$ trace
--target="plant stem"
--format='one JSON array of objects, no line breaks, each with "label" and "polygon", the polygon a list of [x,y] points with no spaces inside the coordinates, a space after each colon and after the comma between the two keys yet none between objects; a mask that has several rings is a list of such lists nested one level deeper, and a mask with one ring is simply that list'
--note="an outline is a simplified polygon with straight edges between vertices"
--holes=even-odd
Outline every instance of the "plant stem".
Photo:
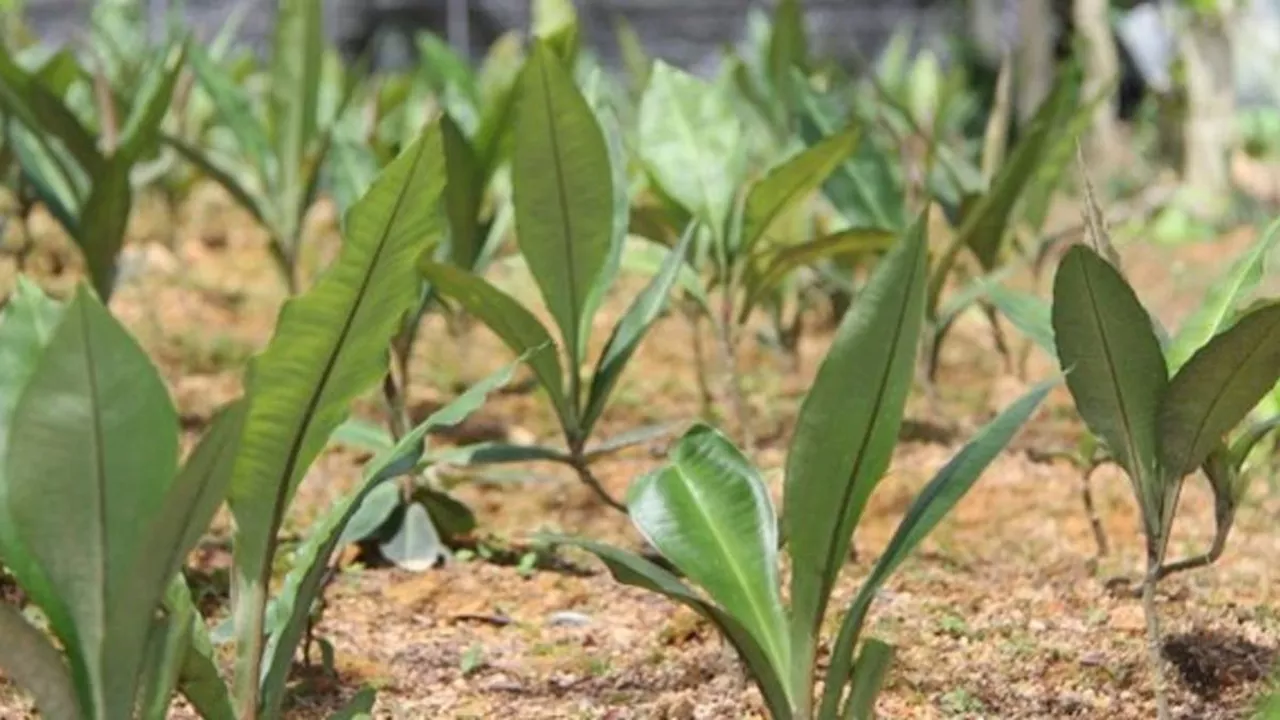
[{"label": "plant stem", "polygon": [[1168,691],[1161,650],[1162,640],[1155,595],[1160,571],[1160,561],[1156,553],[1151,553],[1148,559],[1148,570],[1144,577],[1142,591],[1142,607],[1145,615],[1149,661],[1153,678],[1158,720],[1170,720],[1171,716],[1167,696]]},{"label": "plant stem", "polygon": [[1109,545],[1105,530],[1098,515],[1092,491],[1091,482],[1092,475],[1099,465],[1091,462],[1083,471],[1081,475],[1081,495],[1086,514],[1091,526],[1096,545],[1098,558],[1106,557],[1109,553]]},{"label": "plant stem", "polygon": [[750,457],[755,451],[755,440],[747,401],[737,360],[737,352],[732,325],[732,303],[726,298],[723,315],[718,327],[719,345],[727,381],[729,398],[738,425],[744,452]]},{"label": "plant stem", "polygon": [[585,484],[607,505],[625,515],[629,514],[626,505],[612,496],[604,487],[591,470],[588,463],[582,453],[581,448],[574,448],[571,457],[571,465],[581,481]]},{"label": "plant stem", "polygon": [[700,398],[700,415],[705,420],[712,420],[714,413],[714,396],[708,379],[706,357],[706,353],[701,330],[701,316],[697,311],[691,312],[685,311],[685,316],[690,326],[694,356],[696,380]]}]

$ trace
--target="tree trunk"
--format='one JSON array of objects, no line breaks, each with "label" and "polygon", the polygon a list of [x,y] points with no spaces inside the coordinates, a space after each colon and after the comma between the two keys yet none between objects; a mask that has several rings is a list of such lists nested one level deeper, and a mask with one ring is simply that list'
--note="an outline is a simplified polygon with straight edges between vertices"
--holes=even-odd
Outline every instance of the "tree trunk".
[{"label": "tree trunk", "polygon": [[1116,44],[1108,16],[1109,0],[1074,0],[1072,12],[1075,30],[1084,44],[1083,68],[1084,72],[1082,99],[1090,100],[1110,84],[1112,88],[1111,97],[1099,104],[1094,113],[1086,143],[1086,150],[1091,166],[1112,165],[1116,162],[1121,146],[1117,116],[1115,89],[1121,71]]},{"label": "tree trunk", "polygon": [[1229,190],[1229,152],[1234,139],[1233,127],[1235,106],[1234,80],[1229,11],[1225,9],[1221,14],[1214,16],[1198,13],[1188,17],[1179,34],[1179,44],[1187,101],[1187,113],[1183,133],[1183,181],[1193,191],[1198,210],[1211,211],[1225,199]]},{"label": "tree trunk", "polygon": [[1029,120],[1051,89],[1054,73],[1054,22],[1050,0],[1015,0],[1014,5],[1017,9],[1017,48],[1015,54],[1016,77],[1015,105],[1019,124]]}]

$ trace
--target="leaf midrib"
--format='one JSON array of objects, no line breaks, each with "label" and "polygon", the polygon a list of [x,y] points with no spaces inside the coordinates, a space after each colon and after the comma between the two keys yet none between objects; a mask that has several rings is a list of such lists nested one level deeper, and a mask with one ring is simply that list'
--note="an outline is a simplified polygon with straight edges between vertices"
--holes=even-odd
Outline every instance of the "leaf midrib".
[{"label": "leaf midrib", "polygon": [[[96,584],[98,594],[99,606],[104,614],[100,620],[105,623],[109,596],[108,583],[110,576],[108,534],[108,502],[106,462],[104,443],[105,433],[101,422],[102,414],[100,404],[98,379],[95,370],[96,366],[90,322],[85,302],[78,303],[81,320],[81,334],[85,349],[84,359],[91,417],[91,430],[95,468],[94,479],[98,497],[98,544],[101,576]],[[95,649],[97,667],[94,674],[102,674],[106,659],[99,654],[106,650],[106,626],[101,627],[103,645]],[[102,688],[96,688],[93,694],[95,704],[105,705],[105,698],[100,695]],[[100,706],[97,711],[101,712],[106,709]]]},{"label": "leaf midrib", "polygon": [[[550,78],[545,61],[538,65],[543,91],[543,102],[548,128],[548,141],[551,147],[551,153],[557,192],[557,203],[564,230],[562,242],[568,276],[567,297],[570,314],[565,330],[568,349],[577,364],[576,357],[581,352],[579,347],[580,301],[578,297],[577,276],[574,248],[576,235],[569,202],[565,168],[563,167],[558,130],[556,126],[556,115],[551,96]],[[579,398],[573,397],[576,412]],[[576,377],[575,370],[571,377]]]},{"label": "leaf midrib", "polygon": [[[778,633],[780,629],[772,622],[766,608],[761,607],[760,600],[755,592],[747,591],[746,594],[750,608],[760,628],[766,632],[765,641],[769,648],[768,652],[774,659],[775,663],[781,664],[785,657],[782,649],[779,645],[780,639]],[[682,481],[682,485],[694,500],[692,505],[703,519],[705,526],[709,528],[716,542],[715,547],[720,548],[730,547],[725,533],[710,513],[705,510],[702,497],[682,467],[677,463],[673,467]],[[738,562],[735,554],[722,551],[720,555],[724,558],[740,588],[748,589],[753,587],[750,576]]]},{"label": "leaf midrib", "polygon": [[[1229,388],[1233,387],[1236,379],[1244,367],[1250,364],[1253,359],[1265,347],[1265,343],[1253,343],[1252,346],[1230,372],[1227,381],[1220,386],[1220,392],[1216,393],[1202,414],[1191,437],[1193,442],[1184,445],[1180,460],[1177,468],[1180,472],[1186,465],[1191,453],[1200,442],[1209,419],[1213,416],[1216,408],[1221,403]],[[1268,333],[1274,330],[1280,323],[1280,315],[1268,325]]]}]

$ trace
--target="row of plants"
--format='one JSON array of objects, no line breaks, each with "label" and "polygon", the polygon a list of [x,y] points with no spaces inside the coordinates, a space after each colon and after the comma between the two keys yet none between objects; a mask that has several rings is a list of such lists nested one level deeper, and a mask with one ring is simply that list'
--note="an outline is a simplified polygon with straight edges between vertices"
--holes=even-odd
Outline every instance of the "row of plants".
[{"label": "row of plants", "polygon": [[[0,669],[31,692],[46,718],[164,717],[176,692],[207,718],[280,717],[294,656],[312,624],[337,548],[370,538],[406,567],[425,567],[449,528],[448,512],[467,513],[432,480],[433,465],[559,462],[633,523],[665,563],[581,538],[541,536],[544,546],[580,546],[600,557],[619,581],[661,593],[702,613],[737,650],[774,718],[868,718],[893,653],[861,631],[878,589],[977,480],[1062,377],[1045,380],[991,420],[923,489],[842,618],[826,664],[819,664],[820,632],[859,517],[890,462],[914,379],[930,389],[948,330],[969,307],[984,311],[1000,344],[1000,313],[1055,355],[1092,439],[1087,462],[1116,461],[1132,479],[1149,543],[1143,587],[1159,695],[1164,698],[1154,587],[1165,575],[1217,559],[1274,420],[1280,357],[1278,305],[1254,297],[1274,232],[1234,269],[1207,310],[1173,341],[1140,304],[1120,271],[1091,191],[1087,196],[1093,248],[1073,246],[1057,266],[1051,302],[1013,292],[1000,281],[1038,261],[1034,246],[1092,105],[1070,65],[1036,115],[1011,136],[1005,76],[981,139],[962,136],[969,116],[961,76],[940,78],[927,62],[856,77],[807,57],[798,2],[781,2],[772,21],[753,15],[746,42],[714,80],[699,79],[626,44],[630,76],[617,83],[589,56],[569,3],[537,2],[533,41],[500,40],[477,72],[434,38],[420,41],[424,65],[405,75],[373,76],[343,64],[324,43],[319,2],[283,0],[269,62],[179,38],[138,65],[131,81],[85,70],[73,54],[0,51],[1,166],[30,202],[48,208],[83,252],[89,283],[56,300],[23,279],[0,320],[0,558],[39,613],[1,605]],[[141,187],[170,182],[187,166],[217,183],[265,229],[287,293],[271,342],[246,368],[243,396],[221,409],[185,462],[179,463],[177,413],[153,365],[108,309],[133,196]],[[603,455],[671,431],[667,426],[597,438],[600,419],[645,333],[666,312],[712,327],[740,448],[710,422],[695,423],[674,440],[667,463],[633,482],[625,500],[609,496],[591,467]],[[780,516],[753,461],[753,420],[736,358],[760,308],[779,346],[793,349],[813,298],[828,302],[838,327],[791,434]],[[414,343],[427,313],[481,322],[510,348],[515,362],[414,427],[406,410]],[[429,432],[460,421],[514,374],[524,364],[560,425],[563,446],[501,444],[431,448]],[[328,444],[358,444],[374,452],[361,481],[288,553],[277,539],[301,478]],[[194,608],[184,562],[224,503],[235,523],[229,624],[211,628]],[[1218,537],[1205,557],[1169,562],[1164,554],[1184,478],[1203,469],[1217,497]],[[341,210],[342,251],[319,275],[302,268],[305,214],[326,190]],[[589,335],[623,272],[645,279],[593,359]],[[542,297],[530,306],[484,275],[496,265],[527,270]],[[347,417],[353,400],[380,393],[387,413],[381,427]],[[338,717],[371,712],[373,693],[364,689]],[[929,221],[940,218],[947,232],[941,250],[930,252]],[[231,682],[224,682],[217,647],[232,647]],[[164,162],[165,172],[141,174],[140,164]]]}]

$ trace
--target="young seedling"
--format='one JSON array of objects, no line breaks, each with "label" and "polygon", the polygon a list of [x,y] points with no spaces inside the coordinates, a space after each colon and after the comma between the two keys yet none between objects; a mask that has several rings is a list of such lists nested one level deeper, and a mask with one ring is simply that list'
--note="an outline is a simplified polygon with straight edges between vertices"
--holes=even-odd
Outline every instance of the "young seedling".
[{"label": "young seedling", "polygon": [[249,94],[203,49],[193,44],[189,58],[198,83],[212,100],[223,123],[234,137],[239,156],[221,159],[179,137],[166,135],[166,143],[218,184],[268,232],[271,254],[291,295],[300,290],[299,261],[304,216],[316,200],[322,168],[330,148],[334,124],[354,95],[360,74],[358,69],[343,69],[331,62],[336,56],[326,52],[320,0],[281,0],[278,8],[269,74],[265,116],[258,114]]},{"label": "young seedling", "polygon": [[[583,547],[603,560],[618,581],[666,595],[705,616],[737,650],[775,720],[869,718],[892,656],[890,646],[869,638],[855,657],[870,605],[887,579],[961,498],[1034,411],[1057,380],[1042,383],[993,420],[924,487],[844,615],[817,700],[814,696],[820,631],[857,522],[889,464],[911,384],[924,317],[927,248],[922,217],[886,257],[844,319],[801,409],[787,460],[781,531],[762,475],[730,441],[709,426],[696,425],[676,443],[665,466],[634,481],[629,493],[631,516],[639,531],[689,582],[643,558],[597,542],[559,537],[546,538]],[[783,544],[791,562],[790,605],[783,605],[778,553]]]},{"label": "young seedling", "polygon": [[[566,442],[566,449],[496,445],[473,449],[473,461],[498,462],[549,460],[567,465],[610,506],[625,511],[623,504],[609,495],[591,471],[590,461],[598,454],[641,439],[623,438],[591,448],[587,443],[623,371],[650,326],[659,315],[683,265],[693,233],[692,228],[669,254],[657,273],[617,323],[589,378],[583,372],[590,329],[603,297],[615,279],[628,217],[627,195],[620,181],[620,149],[611,150],[597,117],[558,56],[543,41],[537,39],[518,83],[513,167],[514,209],[519,250],[559,331],[563,344],[557,345],[541,322],[515,299],[483,279],[444,261],[428,260],[422,264],[422,273],[434,291],[486,325],[517,353],[530,353],[530,367],[551,401]],[[569,365],[566,379],[561,356]]]},{"label": "young seedling", "polygon": [[[1129,477],[1139,506],[1146,543],[1147,568],[1142,581],[1142,602],[1147,621],[1148,647],[1156,688],[1158,713],[1162,720],[1170,717],[1161,652],[1162,641],[1155,597],[1158,582],[1170,573],[1209,564],[1221,553],[1245,484],[1238,470],[1253,440],[1249,434],[1230,444],[1225,439],[1280,379],[1280,302],[1265,303],[1246,312],[1196,348],[1183,365],[1176,365],[1167,358],[1151,316],[1115,265],[1089,246],[1077,245],[1067,251],[1054,277],[1052,320],[1056,352],[1079,414]],[[1204,470],[1214,490],[1217,528],[1213,549],[1201,557],[1166,563],[1166,553],[1184,477],[1198,470]],[[1094,225],[1095,244],[1106,248],[1098,225]]]},{"label": "young seedling", "polygon": [[86,124],[69,105],[69,91],[83,73],[70,54],[58,54],[36,71],[25,70],[8,50],[0,46],[0,110],[5,114],[6,148],[15,155],[26,185],[30,186],[81,251],[93,286],[100,297],[107,300],[117,285],[117,259],[123,244],[133,200],[132,174],[137,166],[157,149],[159,133],[188,47],[181,41],[156,54],[146,68],[141,85],[131,89],[132,103],[119,103],[108,91],[98,104],[98,124]]}]

